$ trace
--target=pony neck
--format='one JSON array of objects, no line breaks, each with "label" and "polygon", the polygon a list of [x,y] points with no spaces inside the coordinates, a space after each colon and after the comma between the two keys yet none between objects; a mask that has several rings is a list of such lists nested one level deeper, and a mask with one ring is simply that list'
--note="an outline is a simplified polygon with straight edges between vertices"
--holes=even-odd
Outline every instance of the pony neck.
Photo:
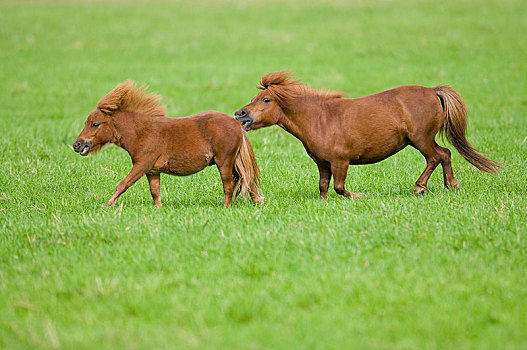
[{"label": "pony neck", "polygon": [[114,115],[114,124],[116,132],[112,141],[116,145],[126,150],[134,160],[134,155],[139,151],[138,146],[142,142],[138,142],[142,135],[148,134],[149,133],[144,131],[147,131],[152,122],[152,117],[146,115],[130,112],[119,112]]},{"label": "pony neck", "polygon": [[[292,107],[287,109],[283,109],[283,114],[277,124],[285,130],[302,141],[304,144],[315,137],[312,135],[320,134],[321,117],[323,119],[322,106],[320,101],[313,101],[305,97],[301,102]],[[321,109],[320,113],[316,112]]]}]

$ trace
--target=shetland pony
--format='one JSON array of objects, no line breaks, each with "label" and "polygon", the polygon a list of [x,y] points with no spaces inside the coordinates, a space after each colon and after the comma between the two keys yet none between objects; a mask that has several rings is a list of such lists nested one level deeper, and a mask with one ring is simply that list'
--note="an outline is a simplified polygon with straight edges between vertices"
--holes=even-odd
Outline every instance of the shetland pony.
[{"label": "shetland pony", "polygon": [[398,152],[409,145],[420,151],[426,160],[427,166],[416,182],[413,192],[417,195],[425,192],[428,179],[438,164],[442,164],[445,187],[455,189],[459,185],[453,174],[450,151],[435,142],[436,133],[442,133],[465,159],[480,170],[494,174],[500,165],[478,153],[467,141],[465,135],[467,124],[467,109],[460,95],[450,87],[442,85],[431,88],[419,86],[403,86],[364,97],[345,100],[343,93],[315,90],[291,78],[291,72],[280,71],[266,74],[262,78],[258,87],[261,91],[245,106],[235,112],[235,117],[248,131],[276,124],[301,140],[308,154],[318,166],[320,178],[319,183],[320,196],[326,200],[330,180],[333,175],[335,192],[346,197],[359,197],[364,194],[348,192],[345,188],[345,181],[349,165],[376,163]]},{"label": "shetland pony", "polygon": [[211,165],[216,165],[221,175],[225,197],[224,206],[229,207],[232,201],[234,192],[243,194],[245,199],[248,193],[256,204],[264,199],[258,194],[259,178],[259,171],[253,151],[242,128],[234,119],[223,113],[211,111],[181,118],[167,118],[164,106],[160,106],[161,97],[152,93],[147,93],[145,86],[138,87],[132,81],[126,81],[115,88],[98,102],[97,108],[90,113],[81,132],[73,144],[73,149],[83,157],[98,150],[107,143],[112,143],[126,150],[132,159],[133,167],[127,176],[118,184],[115,192],[103,206],[114,205],[120,195],[145,174],[149,182],[151,195],[156,206],[161,206],[160,191],[160,173],[182,176],[193,174]]}]

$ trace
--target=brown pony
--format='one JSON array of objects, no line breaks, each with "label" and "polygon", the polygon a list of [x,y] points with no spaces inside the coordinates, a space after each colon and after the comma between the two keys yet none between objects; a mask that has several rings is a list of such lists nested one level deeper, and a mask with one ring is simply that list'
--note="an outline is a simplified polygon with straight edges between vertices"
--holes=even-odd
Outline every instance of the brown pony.
[{"label": "brown pony", "polygon": [[495,173],[500,165],[478,153],[466,140],[467,114],[466,106],[458,93],[448,86],[443,85],[432,88],[417,86],[403,86],[368,96],[352,99],[344,99],[342,93],[315,90],[292,79],[290,72],[278,71],[263,76],[258,87],[261,91],[244,107],[235,112],[236,119],[241,122],[246,131],[276,124],[301,140],[308,154],[317,164],[320,176],[319,186],[321,198],[326,199],[331,176],[334,176],[334,189],[340,195],[358,197],[364,194],[351,193],[345,189],[345,181],[349,165],[376,163],[411,145],[422,153],[427,163],[426,168],[415,184],[414,194],[423,194],[430,176],[440,162],[442,166],[445,186],[454,190],[459,185],[453,174],[450,151],[434,142],[437,132],[443,133],[465,159],[482,171]]},{"label": "brown pony", "polygon": [[120,195],[145,174],[149,182],[151,194],[156,206],[161,206],[160,193],[160,173],[164,173],[181,176],[193,174],[200,171],[206,167],[214,164],[218,167],[222,180],[225,197],[224,206],[229,207],[232,201],[234,191],[242,193],[245,199],[248,193],[256,204],[264,199],[258,194],[259,178],[259,171],[253,151],[239,123],[224,113],[210,111],[182,118],[167,118],[164,106],[160,106],[161,96],[147,92],[145,87],[136,87],[135,83],[126,81],[115,88],[99,101],[96,109],[89,114],[82,131],[73,144],[73,149],[82,156],[98,150],[106,143],[112,143],[125,149],[132,159],[133,167],[127,176],[118,185],[114,194],[103,206],[114,205]]}]

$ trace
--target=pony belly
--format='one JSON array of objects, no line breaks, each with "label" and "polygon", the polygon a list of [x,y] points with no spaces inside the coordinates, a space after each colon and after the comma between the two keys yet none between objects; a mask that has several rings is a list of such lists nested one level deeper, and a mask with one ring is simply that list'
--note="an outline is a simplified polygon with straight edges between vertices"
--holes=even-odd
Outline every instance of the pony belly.
[{"label": "pony belly", "polygon": [[204,169],[210,164],[213,157],[212,154],[208,155],[194,156],[186,154],[179,154],[177,155],[173,155],[165,160],[158,166],[156,170],[160,172],[172,175],[181,176],[185,176],[194,174]]},{"label": "pony belly", "polygon": [[359,157],[351,159],[349,163],[351,165],[371,164],[379,162],[387,158],[392,154],[389,155],[373,157]]},{"label": "pony belly", "polygon": [[404,144],[402,145],[397,145],[397,147],[394,147],[383,152],[375,152],[375,150],[369,150],[358,155],[352,156],[350,160],[350,165],[368,164],[376,163],[381,161],[397,153],[403,149],[408,145]]}]

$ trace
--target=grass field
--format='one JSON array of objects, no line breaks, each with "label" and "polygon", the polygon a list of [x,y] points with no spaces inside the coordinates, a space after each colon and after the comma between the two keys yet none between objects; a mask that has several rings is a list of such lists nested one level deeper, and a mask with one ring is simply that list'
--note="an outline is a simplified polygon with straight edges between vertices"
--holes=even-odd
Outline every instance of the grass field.
[{"label": "grass field", "polygon": [[[523,1],[289,1],[196,1],[190,2],[0,1],[0,322],[0,348],[86,349],[191,348],[244,349],[346,349],[527,349],[527,141],[527,3]],[[506,165],[497,176],[481,173],[453,151],[453,170],[464,188],[454,193],[443,188],[440,168],[432,175],[426,197],[414,198],[412,187],[425,166],[424,158],[411,147],[378,164],[350,167],[346,188],[369,195],[361,200],[344,199],[331,190],[327,201],[318,200],[318,172],[299,141],[276,126],[248,133],[261,168],[264,206],[254,206],[239,199],[231,209],[222,209],[223,195],[218,171],[212,167],[190,177],[161,176],[163,208],[154,209],[146,179],[141,179],[111,208],[100,208],[132,165],[126,152],[113,146],[85,159],[72,151],[70,146],[99,99],[127,77],[148,84],[163,96],[171,117],[213,109],[231,114],[258,93],[254,86],[265,72],[288,69],[314,87],[338,89],[353,98],[405,84],[451,84],[464,98],[470,110],[468,139],[475,146]]]}]

